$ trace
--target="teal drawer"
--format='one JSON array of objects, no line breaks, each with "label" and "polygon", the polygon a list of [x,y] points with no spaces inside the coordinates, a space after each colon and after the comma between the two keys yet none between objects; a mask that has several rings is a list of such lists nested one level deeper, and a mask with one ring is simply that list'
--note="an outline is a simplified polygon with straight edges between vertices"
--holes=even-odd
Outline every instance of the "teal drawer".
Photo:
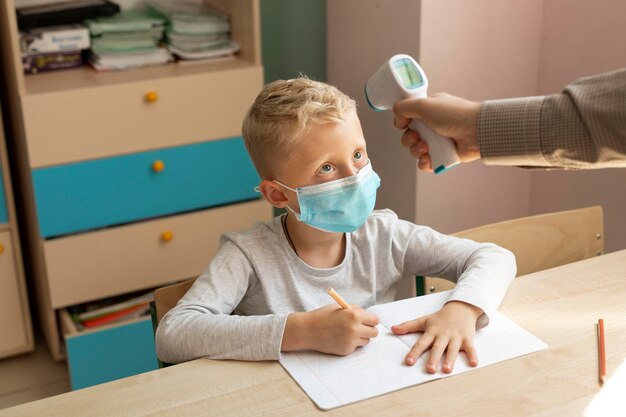
[{"label": "teal drawer", "polygon": [[[258,198],[259,194],[253,191],[259,180],[241,138],[232,138],[79,163],[37,169],[33,171],[34,188],[41,235],[46,238],[199,209]],[[152,168],[155,161],[163,162],[163,169],[157,172]]]},{"label": "teal drawer", "polygon": [[0,224],[7,223],[8,223],[8,215],[4,186],[4,181],[2,173],[1,166],[0,167]]},{"label": "teal drawer", "polygon": [[74,390],[158,369],[152,325],[150,317],[125,324],[115,325],[99,330],[90,330],[83,332],[70,331],[67,327],[72,326],[71,319],[66,311],[61,311],[61,320],[64,328],[67,358],[72,390]]}]

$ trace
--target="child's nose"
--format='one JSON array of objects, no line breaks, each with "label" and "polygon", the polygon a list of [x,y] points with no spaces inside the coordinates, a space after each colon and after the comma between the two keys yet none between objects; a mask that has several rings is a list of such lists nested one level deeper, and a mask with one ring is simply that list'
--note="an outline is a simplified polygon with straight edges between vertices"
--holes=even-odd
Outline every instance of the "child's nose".
[{"label": "child's nose", "polygon": [[346,166],[341,174],[341,178],[353,176],[357,174],[358,173],[358,169],[356,167],[352,166]]}]

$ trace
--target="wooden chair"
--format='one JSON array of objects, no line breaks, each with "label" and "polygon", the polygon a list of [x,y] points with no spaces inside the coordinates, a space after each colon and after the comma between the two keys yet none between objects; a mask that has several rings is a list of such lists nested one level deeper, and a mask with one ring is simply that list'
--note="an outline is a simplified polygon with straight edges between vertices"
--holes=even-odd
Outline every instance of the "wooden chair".
[{"label": "wooden chair", "polygon": [[[150,303],[150,312],[152,321],[153,331],[156,335],[156,330],[161,320],[168,311],[172,309],[190,288],[197,278],[193,278],[178,283],[159,288],[154,291],[154,301]],[[158,364],[160,368],[171,366],[171,364],[158,360]]]},{"label": "wooden chair", "polygon": [[[604,251],[603,214],[601,205],[584,208],[525,217],[478,227],[452,234],[456,236],[480,242],[492,242],[515,253],[517,264],[517,275],[519,276],[600,255]],[[423,287],[423,294],[438,292],[453,288],[455,284],[444,279],[427,277],[418,277],[416,284],[418,294]]]},{"label": "wooden chair", "polygon": [[156,326],[168,311],[172,309],[191,287],[197,278],[193,278],[187,280],[163,287],[156,289],[154,293],[155,313]]}]

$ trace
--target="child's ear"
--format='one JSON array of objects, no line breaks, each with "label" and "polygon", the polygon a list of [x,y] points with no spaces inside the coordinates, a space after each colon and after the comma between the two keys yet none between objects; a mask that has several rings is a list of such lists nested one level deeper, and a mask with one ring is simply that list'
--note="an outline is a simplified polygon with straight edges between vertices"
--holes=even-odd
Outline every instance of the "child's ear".
[{"label": "child's ear", "polygon": [[279,208],[285,208],[288,204],[288,198],[284,193],[282,187],[275,183],[267,180],[263,180],[259,185],[259,189],[264,198],[273,206]]}]

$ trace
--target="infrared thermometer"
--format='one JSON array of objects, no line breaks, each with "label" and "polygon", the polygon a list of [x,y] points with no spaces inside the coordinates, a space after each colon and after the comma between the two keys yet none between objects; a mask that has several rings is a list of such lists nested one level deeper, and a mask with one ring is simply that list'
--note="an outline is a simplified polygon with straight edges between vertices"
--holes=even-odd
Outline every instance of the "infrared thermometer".
[{"label": "infrared thermometer", "polygon": [[[379,68],[366,83],[365,94],[369,105],[376,111],[386,110],[392,108],[395,102],[407,98],[427,98],[428,81],[425,73],[415,60],[410,55],[400,54],[392,57]],[[459,164],[460,160],[453,140],[437,133],[421,121],[412,119],[408,128],[417,132],[421,138],[428,144],[429,152],[435,174],[440,174]]]}]

